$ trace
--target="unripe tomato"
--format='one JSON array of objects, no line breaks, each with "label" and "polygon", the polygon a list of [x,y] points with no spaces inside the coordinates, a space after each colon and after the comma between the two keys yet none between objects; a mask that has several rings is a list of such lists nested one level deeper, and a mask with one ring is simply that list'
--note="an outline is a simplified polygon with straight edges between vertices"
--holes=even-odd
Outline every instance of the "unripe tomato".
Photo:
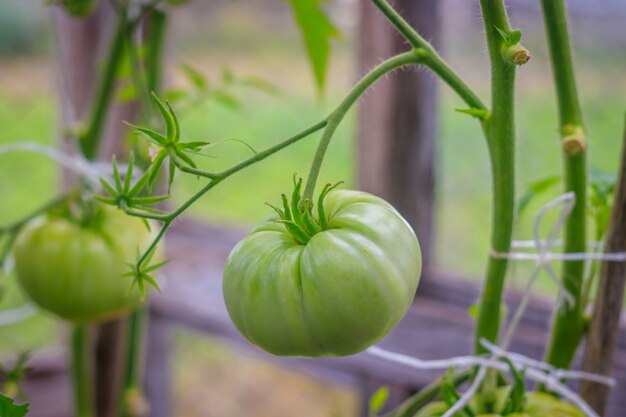
[{"label": "unripe tomato", "polygon": [[[287,229],[287,221],[277,222],[275,217],[266,220],[234,248],[226,263],[223,287],[225,301],[231,318],[241,333],[250,341],[268,352],[278,355],[315,357],[333,355],[349,355],[359,352],[383,338],[401,319],[412,302],[421,274],[421,254],[417,238],[409,225],[394,208],[382,199],[363,192],[337,190],[329,193],[326,198],[320,198],[321,214],[309,216],[319,230],[310,235],[308,241],[299,240]],[[289,206],[285,202],[285,210],[289,212]]]},{"label": "unripe tomato", "polygon": [[531,417],[585,417],[586,415],[575,406],[572,404],[561,400],[548,393],[540,392],[532,392],[526,395],[527,401],[524,411]]},{"label": "unripe tomato", "polygon": [[139,249],[145,250],[153,237],[140,219],[131,217],[116,208],[98,205],[92,218],[85,224],[66,217],[50,214],[34,219],[19,234],[15,247],[15,265],[18,281],[28,296],[40,307],[70,321],[81,322],[103,321],[121,316],[139,303],[140,297],[136,289],[128,294],[132,279],[121,275],[129,270],[128,262],[134,262]]},{"label": "unripe tomato", "polygon": [[[575,406],[559,399],[550,394],[541,392],[529,392],[525,394],[526,402],[522,411],[506,414],[477,414],[476,417],[585,417],[585,414]],[[442,401],[436,401],[425,406],[416,413],[414,417],[441,417],[451,407]],[[469,407],[473,410],[475,409],[474,404],[470,402]]]},{"label": "unripe tomato", "polygon": [[61,0],[60,3],[66,10],[69,14],[75,17],[87,17],[93,13],[97,5],[97,0]]}]

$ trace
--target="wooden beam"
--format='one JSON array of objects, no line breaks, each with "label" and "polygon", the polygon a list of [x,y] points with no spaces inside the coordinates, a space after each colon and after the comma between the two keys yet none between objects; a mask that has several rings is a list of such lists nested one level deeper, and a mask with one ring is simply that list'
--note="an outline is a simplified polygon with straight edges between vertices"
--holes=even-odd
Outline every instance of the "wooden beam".
[{"label": "wooden beam", "polygon": [[[364,96],[360,106],[358,132],[358,179],[360,188],[385,198],[403,214],[416,231],[423,251],[425,266],[428,270],[432,249],[433,200],[435,177],[435,141],[437,122],[437,103],[436,78],[426,71],[406,70],[393,73],[380,82]],[[408,49],[409,45],[395,31],[369,0],[361,0],[360,9],[359,65],[361,75],[385,58]],[[424,37],[437,43],[439,20],[439,0],[394,0],[394,4],[411,25],[417,28]]]},{"label": "wooden beam", "polygon": [[[613,373],[614,357],[618,341],[620,320],[626,283],[626,262],[602,262],[599,284],[584,357],[584,370],[590,372],[609,376]],[[607,235],[604,253],[621,253],[626,252],[626,128],[624,129],[623,148],[611,219]],[[608,404],[610,388],[605,385],[584,381],[581,386],[581,392],[584,399],[601,415],[605,415]]]}]

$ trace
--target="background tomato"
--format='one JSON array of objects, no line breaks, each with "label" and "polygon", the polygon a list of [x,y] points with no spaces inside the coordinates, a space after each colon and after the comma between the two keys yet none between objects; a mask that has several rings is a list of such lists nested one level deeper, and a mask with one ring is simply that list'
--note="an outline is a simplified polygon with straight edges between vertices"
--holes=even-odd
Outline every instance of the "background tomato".
[{"label": "background tomato", "polygon": [[[500,414],[477,414],[477,417],[585,417],[585,414],[573,405],[557,398],[550,394],[541,392],[528,392],[526,395],[526,403],[522,411],[504,415]],[[439,401],[428,404],[417,412],[414,417],[440,417],[447,412],[450,407],[443,401]],[[472,401],[469,406],[472,410],[476,410],[476,403],[479,401]]]},{"label": "background tomato", "polygon": [[328,222],[327,228],[313,235],[307,243],[301,243],[274,217],[267,220],[236,246],[229,257],[225,268],[223,290],[228,311],[234,323],[248,340],[269,352],[279,355],[300,356],[350,355],[362,350],[383,338],[402,318],[412,301],[418,284],[421,271],[421,255],[417,238],[409,225],[392,206],[383,200],[370,194],[354,191],[338,190],[330,192],[323,204]]},{"label": "background tomato", "polygon": [[97,5],[97,0],[61,0],[60,3],[67,11],[71,15],[77,17],[87,17],[93,13]]},{"label": "background tomato", "polygon": [[123,314],[141,300],[136,289],[127,295],[132,280],[121,275],[130,269],[126,262],[135,262],[139,247],[145,250],[153,237],[141,220],[128,216],[116,208],[98,205],[91,220],[84,224],[68,218],[50,214],[35,219],[19,234],[15,247],[15,266],[19,283],[30,298],[42,308],[68,320],[80,322],[99,321],[111,319]]}]

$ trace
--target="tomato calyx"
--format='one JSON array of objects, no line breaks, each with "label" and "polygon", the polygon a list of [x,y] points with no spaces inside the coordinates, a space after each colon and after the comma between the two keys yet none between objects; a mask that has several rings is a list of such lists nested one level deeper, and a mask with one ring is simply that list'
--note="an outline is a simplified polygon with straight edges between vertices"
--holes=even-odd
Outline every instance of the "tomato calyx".
[{"label": "tomato calyx", "polygon": [[279,218],[277,222],[283,224],[288,232],[301,244],[305,245],[315,234],[328,229],[328,218],[325,212],[324,205],[324,201],[326,197],[331,191],[339,186],[342,182],[334,184],[329,183],[325,185],[318,198],[317,207],[317,216],[314,215],[314,203],[309,199],[302,199],[301,193],[302,185],[302,178],[298,178],[295,174],[293,179],[294,189],[290,200],[284,193],[281,197],[283,205],[282,209],[269,203],[267,203],[277,214]]}]

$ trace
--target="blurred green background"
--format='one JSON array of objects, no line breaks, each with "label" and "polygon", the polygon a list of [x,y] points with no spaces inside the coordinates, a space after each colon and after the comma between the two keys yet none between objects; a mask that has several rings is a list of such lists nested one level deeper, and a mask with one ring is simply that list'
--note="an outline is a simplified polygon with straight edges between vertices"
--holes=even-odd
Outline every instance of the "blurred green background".
[{"label": "blurred green background", "polygon": [[[212,83],[219,83],[225,68],[242,77],[256,76],[277,87],[274,94],[240,86],[231,92],[238,102],[228,105],[211,99],[192,109],[180,112],[183,136],[189,140],[241,139],[259,150],[320,120],[342,97],[357,78],[356,50],[357,20],[356,1],[334,1],[328,9],[344,35],[335,43],[325,95],[317,95],[307,59],[285,2],[277,0],[203,2],[198,0],[175,11],[168,55],[168,85],[174,89],[187,85],[179,66],[186,63],[204,74]],[[440,85],[436,217],[436,266],[470,278],[480,278],[488,246],[489,212],[489,168],[486,150],[477,122],[453,110],[463,105],[444,85]],[[38,0],[4,0],[0,2],[0,144],[28,140],[54,145],[58,138],[59,94],[63,74],[55,55],[55,36],[49,10]],[[626,107],[626,42],[618,13],[599,13],[575,5],[572,33],[582,105],[590,136],[590,166],[611,172],[616,170]],[[561,163],[553,88],[541,18],[535,7],[524,1],[511,1],[512,22],[524,30],[524,43],[534,56],[518,73],[518,195],[534,180],[561,174]],[[292,173],[305,175],[317,142],[314,136],[237,175],[215,189],[190,209],[188,216],[225,225],[251,227],[271,211],[264,203],[277,201],[281,193],[290,189]],[[53,197],[60,179],[59,168],[39,155],[17,153],[0,156],[0,225],[8,224]],[[444,0],[442,4],[442,54],[488,102],[489,91],[488,61],[477,9],[463,0]],[[321,180],[344,180],[348,186],[355,186],[355,115],[353,111],[338,131],[324,164]],[[24,348],[38,348],[56,339],[57,327],[51,318],[37,316],[18,325],[0,327],[0,352],[8,354]],[[214,157],[201,161],[206,168],[219,169],[249,155],[249,149],[235,142],[226,142],[209,150]],[[530,239],[532,216],[557,190],[534,201],[516,225],[516,239]],[[174,201],[181,202],[202,184],[196,178],[179,178]],[[2,279],[10,282],[0,306],[3,310],[24,302],[8,276]],[[511,286],[520,286],[525,282],[527,267],[515,267]],[[338,408],[348,413],[354,402],[344,398]],[[544,276],[540,290],[554,293],[554,288]],[[210,355],[223,355],[216,346],[206,348]]]}]

